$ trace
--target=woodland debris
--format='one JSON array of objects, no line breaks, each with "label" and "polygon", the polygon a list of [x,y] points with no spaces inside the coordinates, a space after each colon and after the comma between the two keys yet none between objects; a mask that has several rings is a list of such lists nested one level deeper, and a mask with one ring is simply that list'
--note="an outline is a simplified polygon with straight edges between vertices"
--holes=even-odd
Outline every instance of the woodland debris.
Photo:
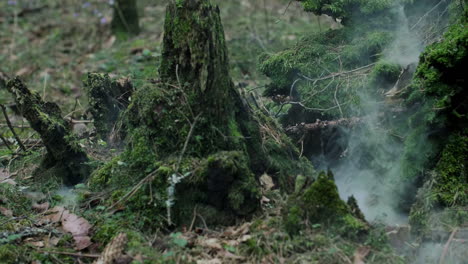
[{"label": "woodland debris", "polygon": [[92,244],[90,238],[88,234],[91,228],[91,226],[87,220],[74,214],[60,206],[56,206],[48,211],[42,220],[46,221],[50,221],[53,223],[61,223],[63,230],[71,234],[75,242],[75,247],[78,251],[86,248]]},{"label": "woodland debris", "polygon": [[117,261],[121,258],[123,257],[123,252],[125,248],[128,241],[127,236],[125,233],[121,233],[114,237],[107,245],[99,258],[92,263],[95,264],[112,264]]},{"label": "woodland debris", "polygon": [[78,183],[88,176],[90,172],[90,168],[87,164],[88,158],[86,154],[79,145],[72,133],[66,121],[62,118],[60,108],[54,103],[44,102],[38,94],[29,90],[19,78],[15,78],[7,82],[7,89],[12,94],[21,113],[28,121],[33,129],[39,133],[46,148],[48,153],[43,163],[43,169],[49,169],[53,168],[57,170],[67,184],[74,184]]},{"label": "woodland debris", "polygon": [[15,131],[13,127],[6,111],[6,107],[2,104],[0,104],[0,108],[1,108],[7,124],[16,140],[18,144],[23,151],[26,151],[26,149],[21,140]]},{"label": "woodland debris", "polygon": [[362,122],[363,120],[362,118],[354,117],[352,118],[344,118],[336,120],[330,121],[324,121],[318,120],[314,123],[304,123],[298,124],[294,126],[290,126],[285,129],[287,134],[299,134],[322,129],[329,128],[333,128],[341,126],[347,127],[351,127],[358,124]]}]

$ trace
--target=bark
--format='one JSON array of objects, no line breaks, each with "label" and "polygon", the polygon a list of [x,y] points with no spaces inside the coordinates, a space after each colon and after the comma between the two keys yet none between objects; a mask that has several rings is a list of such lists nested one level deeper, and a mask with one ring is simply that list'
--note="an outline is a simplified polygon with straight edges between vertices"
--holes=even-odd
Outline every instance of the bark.
[{"label": "bark", "polygon": [[13,95],[17,105],[21,113],[28,121],[33,129],[39,133],[43,143],[47,150],[47,156],[43,164],[46,169],[55,168],[63,178],[66,184],[75,184],[80,182],[86,178],[90,173],[90,169],[87,164],[88,158],[86,154],[78,144],[65,120],[62,118],[60,108],[54,103],[44,102],[37,93],[31,92],[18,77],[7,82],[6,86],[9,92]]},{"label": "bark", "polygon": [[209,111],[220,124],[225,122],[226,115],[230,115],[233,111],[233,105],[238,102],[239,98],[229,75],[229,65],[226,44],[218,7],[212,6],[208,1],[190,0],[181,4],[172,1],[167,10],[165,26],[163,57],[160,70],[160,74],[163,82],[172,83],[183,87],[188,94],[194,94],[200,110]]},{"label": "bark", "polygon": [[131,35],[138,35],[140,32],[139,19],[136,0],[115,0],[113,19],[111,25],[113,33],[119,36],[128,34]]}]

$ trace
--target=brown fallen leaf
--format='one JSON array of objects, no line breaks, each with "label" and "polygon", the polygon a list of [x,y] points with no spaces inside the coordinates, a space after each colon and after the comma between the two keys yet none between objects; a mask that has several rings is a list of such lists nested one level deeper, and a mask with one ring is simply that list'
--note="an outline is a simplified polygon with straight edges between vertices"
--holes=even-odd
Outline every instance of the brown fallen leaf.
[{"label": "brown fallen leaf", "polygon": [[9,178],[10,176],[10,174],[8,170],[3,168],[4,169],[0,169],[0,182]]},{"label": "brown fallen leaf", "polygon": [[75,242],[75,249],[80,250],[87,248],[92,244],[89,236],[88,235],[91,226],[87,220],[74,214],[60,206],[56,206],[46,212],[46,215],[41,219],[44,221],[49,221],[53,223],[61,223],[63,230],[69,233],[71,233]]},{"label": "brown fallen leaf", "polygon": [[7,217],[11,217],[13,216],[13,212],[11,210],[4,207],[0,207],[0,213]]},{"label": "brown fallen leaf", "polygon": [[273,181],[272,177],[265,173],[260,178],[260,182],[264,190],[268,191],[272,189],[275,185]]},{"label": "brown fallen leaf", "polygon": [[210,248],[210,249],[221,250],[223,249],[222,245],[219,243],[218,239],[214,238],[210,238],[212,239],[207,239],[202,241],[201,244],[202,246]]},{"label": "brown fallen leaf", "polygon": [[6,169],[0,169],[0,184],[4,183],[12,185],[16,185],[16,183],[13,179],[9,178],[13,175]]},{"label": "brown fallen leaf", "polygon": [[81,250],[91,245],[91,240],[88,236],[89,231],[91,228],[91,226],[87,220],[74,214],[68,212],[62,220],[62,228],[67,232],[72,234],[75,241],[75,246],[77,250]]},{"label": "brown fallen leaf", "polygon": [[354,259],[353,264],[365,264],[364,260],[370,252],[371,248],[366,246],[364,246],[357,249],[354,254]]},{"label": "brown fallen leaf", "polygon": [[57,223],[62,221],[60,220],[65,216],[63,215],[69,211],[64,209],[66,208],[59,206],[57,206],[53,208],[48,210],[42,218],[43,221],[49,221],[53,223]]},{"label": "brown fallen leaf", "polygon": [[125,233],[120,233],[110,241],[105,248],[101,255],[97,260],[92,263],[95,264],[112,264],[122,258],[123,254],[123,252],[128,241],[127,236]]},{"label": "brown fallen leaf", "polygon": [[44,212],[48,210],[50,206],[51,205],[47,202],[40,204],[34,203],[32,206],[33,209],[38,212]]},{"label": "brown fallen leaf", "polygon": [[29,67],[24,67],[22,68],[15,73],[16,76],[22,76],[31,74],[34,70],[33,68]]},{"label": "brown fallen leaf", "polygon": [[45,247],[45,243],[42,241],[28,241],[30,242],[26,242],[25,244],[31,246],[39,248],[41,248]]},{"label": "brown fallen leaf", "polygon": [[240,260],[244,260],[245,258],[241,256],[236,255],[228,251],[224,251],[219,254],[219,256],[220,256],[227,259]]}]

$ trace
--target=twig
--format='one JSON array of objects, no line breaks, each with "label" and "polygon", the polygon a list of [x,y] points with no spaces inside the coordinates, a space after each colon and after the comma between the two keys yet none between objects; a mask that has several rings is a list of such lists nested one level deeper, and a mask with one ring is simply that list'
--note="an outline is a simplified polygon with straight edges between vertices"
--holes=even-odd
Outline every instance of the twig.
[{"label": "twig", "polygon": [[294,0],[290,0],[287,6],[282,15],[284,16],[288,10],[291,4]]},{"label": "twig", "polygon": [[365,118],[354,117],[352,118],[343,118],[336,120],[328,121],[324,121],[318,120],[314,123],[304,123],[293,126],[288,127],[284,130],[289,134],[298,134],[301,132],[314,131],[329,127],[332,127],[330,128],[341,126],[350,127],[360,123],[364,122]]},{"label": "twig", "polygon": [[445,256],[447,255],[450,244],[453,239],[455,235],[458,230],[458,228],[455,228],[452,232],[448,240],[445,245],[441,256],[439,260],[439,264],[443,264],[444,262]]},{"label": "twig", "polygon": [[53,254],[66,255],[78,257],[94,258],[98,258],[101,256],[98,254],[94,254],[78,253],[69,252],[51,251],[47,251],[39,250],[39,252],[44,253]]},{"label": "twig", "polygon": [[435,6],[422,16],[420,18],[410,29],[411,30],[413,30],[423,19],[438,7],[441,3],[446,2],[446,0],[442,0],[437,4]]},{"label": "twig", "polygon": [[6,147],[11,151],[13,151],[9,145],[8,141],[3,137],[4,136],[0,134],[0,138]]},{"label": "twig", "polygon": [[197,205],[195,205],[194,209],[193,216],[190,227],[188,231],[189,232],[191,232],[195,223],[195,222],[197,215]]},{"label": "twig", "polygon": [[337,98],[337,94],[339,87],[339,82],[336,86],[336,88],[334,94],[334,98],[336,103],[338,107],[342,118],[344,117],[344,115],[341,107],[339,102]]},{"label": "twig", "polygon": [[26,151],[26,149],[18,135],[16,133],[11,123],[6,111],[6,107],[2,104],[0,104],[0,108],[2,108],[2,111],[3,113],[7,124],[13,134],[13,135],[18,143],[18,144],[23,151]]},{"label": "twig", "polygon": [[175,172],[178,173],[179,168],[183,157],[185,153],[188,146],[188,144],[193,133],[195,127],[201,115],[201,113],[200,112],[195,118],[192,124],[188,135],[185,142],[181,153],[178,159],[176,166]]},{"label": "twig", "polygon": [[109,207],[107,210],[111,210],[112,209],[117,205],[128,200],[129,199],[142,187],[145,182],[149,182],[155,175],[157,171],[157,169],[149,174],[136,185],[126,194],[120,199]]},{"label": "twig", "polygon": [[371,63],[371,64],[364,66],[348,71],[335,73],[330,75],[318,78],[315,78],[315,79],[304,75],[300,73],[299,76],[309,81],[315,82],[329,79],[340,76],[345,75],[359,71],[372,67],[377,63]]}]

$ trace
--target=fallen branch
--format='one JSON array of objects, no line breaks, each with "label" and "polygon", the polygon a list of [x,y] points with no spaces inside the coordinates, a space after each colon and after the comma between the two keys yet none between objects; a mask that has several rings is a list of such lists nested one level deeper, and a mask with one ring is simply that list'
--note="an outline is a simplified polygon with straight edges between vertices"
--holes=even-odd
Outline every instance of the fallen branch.
[{"label": "fallen branch", "polygon": [[373,67],[376,63],[371,63],[371,64],[354,69],[349,71],[334,73],[327,76],[322,77],[318,78],[311,78],[300,73],[298,75],[306,80],[313,82],[315,82],[330,79],[344,75],[345,75],[363,70]]},{"label": "fallen branch", "polygon": [[47,251],[39,250],[39,252],[44,253],[52,254],[65,255],[77,257],[95,258],[99,258],[101,256],[98,254],[88,254],[79,252],[77,253],[69,252],[51,251]]},{"label": "fallen branch", "polygon": [[3,145],[4,145],[11,151],[13,151],[9,145],[8,141],[3,137],[4,136],[0,134],[0,139],[3,143]]},{"label": "fallen branch", "polygon": [[6,111],[6,107],[2,104],[0,104],[0,108],[1,108],[7,124],[12,133],[21,149],[24,151],[26,151],[26,149],[18,135],[16,133],[13,127]]},{"label": "fallen branch", "polygon": [[445,263],[444,260],[446,255],[447,255],[450,244],[453,239],[455,235],[458,230],[456,227],[452,232],[448,240],[445,245],[441,256],[439,260],[439,264],[441,264]]},{"label": "fallen branch", "polygon": [[314,123],[302,123],[294,126],[290,126],[285,129],[287,134],[299,134],[307,132],[314,131],[326,128],[332,128],[341,126],[344,127],[349,127],[353,126],[362,122],[363,120],[362,118],[354,117],[352,118],[344,118],[336,120],[330,121],[324,121],[318,120]]}]

